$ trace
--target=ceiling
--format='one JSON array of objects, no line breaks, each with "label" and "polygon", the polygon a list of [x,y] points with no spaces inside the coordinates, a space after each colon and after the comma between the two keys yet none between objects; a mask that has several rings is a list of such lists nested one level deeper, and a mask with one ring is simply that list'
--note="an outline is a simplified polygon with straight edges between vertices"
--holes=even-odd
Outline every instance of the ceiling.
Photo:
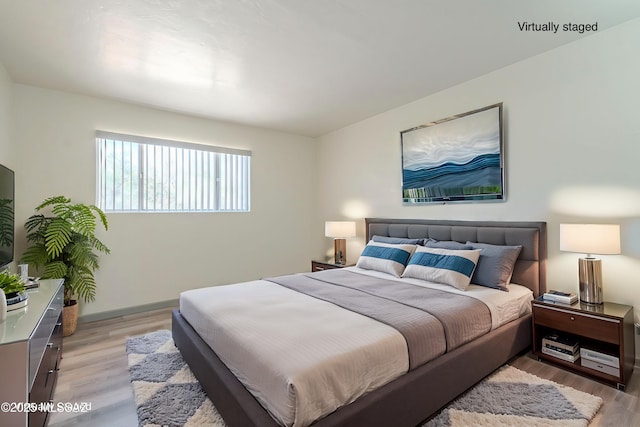
[{"label": "ceiling", "polygon": [[14,82],[135,103],[175,112],[240,123],[315,137],[418,99],[585,36],[591,33],[521,31],[518,23],[597,23],[599,32],[640,15],[640,0],[547,0],[525,1],[503,0],[57,0],[0,0],[0,60]]}]

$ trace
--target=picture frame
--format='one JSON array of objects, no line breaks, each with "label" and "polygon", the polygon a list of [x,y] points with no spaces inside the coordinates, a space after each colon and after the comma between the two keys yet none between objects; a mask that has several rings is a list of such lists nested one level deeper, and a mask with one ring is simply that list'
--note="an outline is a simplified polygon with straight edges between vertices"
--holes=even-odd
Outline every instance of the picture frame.
[{"label": "picture frame", "polygon": [[408,205],[434,203],[491,201],[505,201],[505,179],[503,121],[503,103],[495,104],[401,131],[402,167],[402,189],[403,203]]}]

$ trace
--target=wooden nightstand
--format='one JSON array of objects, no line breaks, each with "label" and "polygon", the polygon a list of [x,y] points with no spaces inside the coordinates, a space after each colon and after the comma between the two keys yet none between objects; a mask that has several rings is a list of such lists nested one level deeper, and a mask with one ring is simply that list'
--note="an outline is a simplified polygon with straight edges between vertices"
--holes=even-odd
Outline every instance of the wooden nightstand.
[{"label": "wooden nightstand", "polygon": [[[623,391],[633,371],[635,360],[635,350],[633,316],[633,307],[625,305],[606,302],[599,305],[594,305],[578,302],[572,305],[543,301],[541,297],[532,302],[533,322],[533,354],[542,359],[567,369],[616,386]],[[586,349],[609,356],[608,364],[594,363],[593,358],[586,359],[582,357],[572,363],[542,352],[542,339],[553,332],[578,340],[581,349]],[[612,358],[618,361],[617,367],[611,362]]]},{"label": "wooden nightstand", "polygon": [[350,266],[353,266],[353,264],[350,265],[338,264],[326,262],[312,260],[311,265],[311,271],[314,272],[321,271],[329,269],[335,269],[342,268]]}]

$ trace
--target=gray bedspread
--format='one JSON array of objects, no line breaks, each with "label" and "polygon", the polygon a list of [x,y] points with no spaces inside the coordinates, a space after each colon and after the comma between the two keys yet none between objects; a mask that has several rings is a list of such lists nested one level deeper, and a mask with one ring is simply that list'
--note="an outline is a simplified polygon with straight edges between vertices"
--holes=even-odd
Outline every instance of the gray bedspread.
[{"label": "gray bedspread", "polygon": [[404,336],[408,346],[410,370],[421,365],[490,331],[492,322],[489,308],[483,302],[471,297],[365,275],[356,272],[336,269],[308,274],[300,274],[264,279],[296,291],[331,303],[352,311],[369,317],[393,327]]}]

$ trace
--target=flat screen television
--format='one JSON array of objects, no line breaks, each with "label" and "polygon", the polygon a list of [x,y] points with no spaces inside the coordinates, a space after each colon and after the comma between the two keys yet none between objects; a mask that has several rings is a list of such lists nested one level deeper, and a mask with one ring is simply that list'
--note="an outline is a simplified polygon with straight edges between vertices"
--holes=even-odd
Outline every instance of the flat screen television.
[{"label": "flat screen television", "polygon": [[12,262],[14,258],[14,229],[15,223],[14,210],[15,212],[14,197],[15,184],[14,181],[14,172],[10,169],[0,164],[0,269]]}]

